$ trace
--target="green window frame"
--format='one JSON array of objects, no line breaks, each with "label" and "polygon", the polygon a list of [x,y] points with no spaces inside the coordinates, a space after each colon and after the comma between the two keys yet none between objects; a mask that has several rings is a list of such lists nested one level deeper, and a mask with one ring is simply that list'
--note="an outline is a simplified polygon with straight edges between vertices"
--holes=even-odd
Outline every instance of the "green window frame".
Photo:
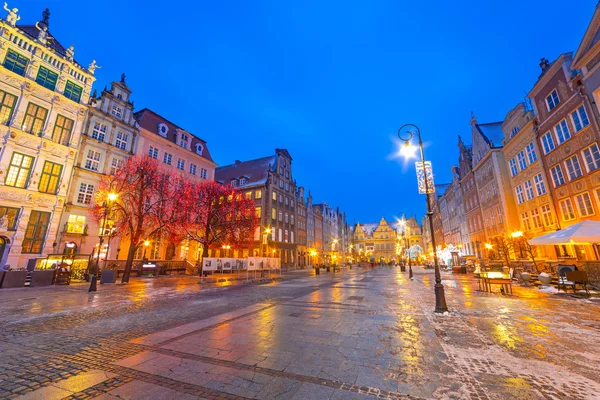
[{"label": "green window frame", "polygon": [[11,160],[5,180],[5,185],[14,187],[23,188],[27,186],[33,165],[34,157],[25,155],[21,153],[13,152]]},{"label": "green window frame", "polygon": [[5,68],[9,70],[22,76],[24,76],[29,60],[28,58],[10,49],[9,49],[3,64]]},{"label": "green window frame", "polygon": [[59,114],[56,120],[53,131],[52,140],[65,146],[69,145],[72,131],[74,125],[74,121]]},{"label": "green window frame", "polygon": [[60,179],[62,171],[63,166],[59,164],[48,161],[45,161],[42,171],[38,188],[39,191],[45,193],[56,194],[58,190],[58,186]]},{"label": "green window frame", "polygon": [[58,74],[40,65],[36,79],[36,82],[42,86],[53,91],[54,91],[57,83],[58,78]]},{"label": "green window frame", "polygon": [[77,85],[69,80],[68,80],[66,84],[64,92],[64,96],[76,102],[79,102],[80,100],[83,89],[81,86]]},{"label": "green window frame", "polygon": [[18,97],[9,93],[0,90],[0,124],[7,125],[10,121],[14,112],[15,107]]},{"label": "green window frame", "polygon": [[48,114],[48,110],[31,102],[30,102],[27,107],[25,115],[23,122],[23,130],[29,133],[41,136],[44,125]]},{"label": "green window frame", "polygon": [[22,253],[27,254],[38,254],[42,252],[46,234],[50,220],[50,212],[32,211],[30,216],[22,245]]},{"label": "green window frame", "polygon": [[20,212],[20,208],[19,208],[0,206],[0,218],[2,218],[6,216],[8,220],[7,229],[9,231],[14,231],[16,230],[16,226]]}]

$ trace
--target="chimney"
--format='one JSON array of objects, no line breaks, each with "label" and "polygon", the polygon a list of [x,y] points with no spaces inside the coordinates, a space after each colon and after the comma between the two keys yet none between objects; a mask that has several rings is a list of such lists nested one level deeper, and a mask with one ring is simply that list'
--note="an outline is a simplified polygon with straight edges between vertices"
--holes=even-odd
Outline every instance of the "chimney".
[{"label": "chimney", "polygon": [[235,164],[238,165],[236,164],[241,164],[241,161],[239,160],[235,160]]},{"label": "chimney", "polygon": [[542,74],[545,73],[550,65],[549,61],[545,58],[541,58],[540,63],[540,67],[542,70]]}]

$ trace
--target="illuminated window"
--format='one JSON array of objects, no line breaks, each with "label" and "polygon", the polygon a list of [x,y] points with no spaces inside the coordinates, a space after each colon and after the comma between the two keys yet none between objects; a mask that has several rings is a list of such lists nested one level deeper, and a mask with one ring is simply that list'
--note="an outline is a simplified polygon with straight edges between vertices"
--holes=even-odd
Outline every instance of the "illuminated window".
[{"label": "illuminated window", "polygon": [[12,156],[11,160],[6,177],[5,181],[5,185],[14,187],[23,188],[27,185],[33,163],[34,158],[23,154],[14,152]]},{"label": "illuminated window", "polygon": [[275,220],[277,219],[277,212],[276,208],[272,208],[272,219]]},{"label": "illuminated window", "polygon": [[38,187],[40,192],[54,194],[57,192],[60,179],[62,171],[62,165],[54,163],[49,161],[45,161],[40,178],[39,186]]},{"label": "illuminated window", "polygon": [[48,212],[32,211],[28,223],[24,238],[22,244],[22,253],[38,254],[42,252],[44,242],[50,218],[50,213]]},{"label": "illuminated window", "polygon": [[86,217],[84,216],[79,215],[71,214],[68,219],[67,226],[67,232],[70,233],[77,233],[81,234],[84,232]]},{"label": "illuminated window", "polygon": [[528,212],[525,212],[521,213],[521,220],[523,225],[523,229],[527,231],[530,230],[531,230],[531,225]]},{"label": "illuminated window", "polygon": [[12,231],[16,230],[16,226],[19,214],[20,214],[20,208],[16,208],[0,206],[0,217],[6,217],[7,219],[7,224],[6,229],[10,231]]},{"label": "illuminated window", "polygon": [[553,220],[551,209],[549,204],[545,204],[541,206],[542,214],[544,221],[545,225],[548,226],[552,225],[554,223]]},{"label": "illuminated window", "polygon": [[48,110],[35,104],[30,102],[26,110],[22,128],[26,132],[41,136],[45,121],[48,114]]},{"label": "illuminated window", "polygon": [[255,193],[255,199],[261,199],[262,197],[262,190],[256,190]]},{"label": "illuminated window", "polygon": [[4,124],[4,125],[8,124],[13,114],[17,98],[18,97],[0,90],[0,124]]},{"label": "illuminated window", "polygon": [[55,123],[52,137],[53,141],[64,145],[68,145],[70,140],[72,129],[73,129],[74,121],[61,115],[57,115],[56,123]]},{"label": "illuminated window", "polygon": [[260,206],[256,207],[255,208],[255,214],[257,218],[261,218],[262,214],[262,210]]},{"label": "illuminated window", "polygon": [[543,227],[541,218],[538,209],[532,209],[531,212],[532,219],[534,228],[538,229]]}]

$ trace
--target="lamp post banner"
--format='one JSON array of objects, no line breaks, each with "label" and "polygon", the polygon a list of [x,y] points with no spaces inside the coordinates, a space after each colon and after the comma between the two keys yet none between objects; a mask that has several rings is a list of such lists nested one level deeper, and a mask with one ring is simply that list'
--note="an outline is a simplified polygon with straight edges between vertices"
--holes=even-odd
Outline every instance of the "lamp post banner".
[{"label": "lamp post banner", "polygon": [[[419,161],[415,163],[417,177],[419,194],[425,194],[434,192],[434,183],[432,171],[432,166],[430,161],[423,162]],[[427,180],[428,192],[426,192],[425,175],[427,176]],[[425,174],[423,168],[423,164],[425,164]]]}]

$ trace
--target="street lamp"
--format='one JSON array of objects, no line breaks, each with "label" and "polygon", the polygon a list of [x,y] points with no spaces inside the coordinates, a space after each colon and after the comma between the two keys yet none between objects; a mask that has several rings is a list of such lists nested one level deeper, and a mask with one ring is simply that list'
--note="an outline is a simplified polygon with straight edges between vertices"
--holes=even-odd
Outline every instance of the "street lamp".
[{"label": "street lamp", "polygon": [[[436,303],[435,308],[435,312],[439,313],[443,313],[448,311],[445,298],[444,288],[441,282],[441,278],[437,255],[435,251],[436,247],[433,220],[433,214],[431,204],[429,182],[424,154],[423,144],[419,128],[413,124],[404,124],[398,131],[398,138],[406,143],[401,150],[401,154],[405,157],[409,157],[414,156],[416,149],[411,143],[411,139],[415,136],[415,131],[418,139],[421,161],[421,166],[423,170],[424,178],[424,186],[426,198],[427,212],[431,234],[432,245],[434,250],[435,282],[434,290]],[[403,137],[403,129],[410,128],[405,131]],[[430,188],[432,194],[434,188]]]},{"label": "street lamp", "polygon": [[[106,230],[106,226],[108,210],[110,204],[118,198],[118,194],[113,192],[109,192],[106,197],[102,205],[104,213],[101,233],[99,239],[99,243],[96,261],[94,267],[94,273],[90,281],[90,286],[87,292],[93,292],[97,291],[97,278],[99,274],[99,267],[100,253],[102,250],[103,243]],[[108,253],[104,256],[108,258]]]},{"label": "street lamp", "polygon": [[264,231],[263,238],[263,239],[261,242],[260,256],[262,257],[263,256],[262,245],[265,244],[266,244],[266,255],[267,257],[269,252],[268,243],[268,235],[270,235],[272,231],[270,227],[266,227]]}]

